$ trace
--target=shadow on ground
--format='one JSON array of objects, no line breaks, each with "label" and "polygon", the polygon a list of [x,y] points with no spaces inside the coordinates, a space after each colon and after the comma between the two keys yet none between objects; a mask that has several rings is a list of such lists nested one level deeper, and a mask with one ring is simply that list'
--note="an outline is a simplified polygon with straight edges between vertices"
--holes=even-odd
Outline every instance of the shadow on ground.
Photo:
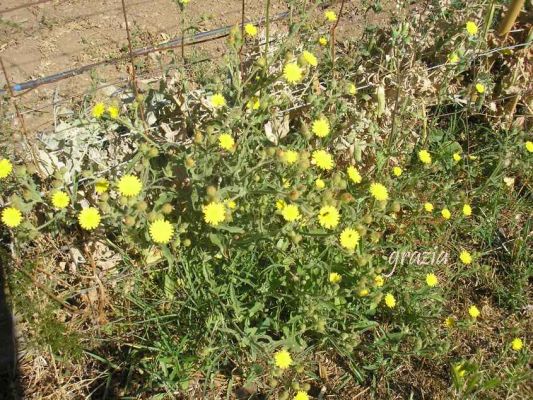
[{"label": "shadow on ground", "polygon": [[17,367],[16,346],[13,319],[6,294],[5,279],[6,268],[5,257],[0,258],[0,400],[10,400],[21,399],[24,397],[22,388],[20,384],[20,378]]}]

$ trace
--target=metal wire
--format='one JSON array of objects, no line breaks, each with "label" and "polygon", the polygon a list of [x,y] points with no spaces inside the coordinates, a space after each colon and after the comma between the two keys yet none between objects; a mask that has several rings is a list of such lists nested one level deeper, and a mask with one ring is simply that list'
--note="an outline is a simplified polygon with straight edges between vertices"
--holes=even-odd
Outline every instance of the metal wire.
[{"label": "metal wire", "polygon": [[[473,55],[472,58],[476,58],[486,56],[497,52],[526,46],[531,45],[531,42],[526,42],[524,43],[502,47],[494,49]],[[287,112],[306,107],[310,105],[310,103],[305,103],[300,105],[296,105],[286,110],[282,110],[278,112],[278,115],[282,115],[287,113]],[[453,65],[449,63],[445,63],[437,65],[426,68],[427,72],[443,67]],[[370,82],[360,86],[355,87],[358,91],[369,87],[374,87],[378,85]],[[295,90],[293,93],[297,95],[301,94],[306,91],[304,86],[303,88]],[[346,75],[348,79],[356,75],[355,73]],[[392,73],[388,73],[383,76],[387,76]]]},{"label": "metal wire", "polygon": [[[38,106],[37,108],[34,107],[30,108],[26,106],[26,110],[21,112],[21,115],[24,115],[41,111],[49,107],[54,107],[68,103],[78,99],[80,100],[90,94],[85,92],[77,95],[70,96],[59,101],[47,102]],[[179,67],[188,67],[200,64],[206,62],[210,62],[225,56],[227,53],[225,52],[215,56],[193,61],[187,61],[180,64]],[[96,92],[121,83],[126,83],[130,80],[127,78],[123,78],[110,82],[106,83],[91,89],[91,93]],[[152,78],[154,82],[159,80],[159,78],[154,78],[151,73],[150,75],[141,76],[141,79],[147,79]],[[118,92],[124,92],[128,89],[124,87],[118,87]],[[258,52],[250,53],[249,56],[252,57],[261,53],[259,50]],[[277,43],[280,39],[275,38],[270,41],[270,43]],[[15,117],[15,114],[9,114],[5,117],[9,119]],[[37,129],[48,124],[46,122],[33,129]]]},{"label": "metal wire", "polygon": [[25,3],[8,9],[0,10],[0,15],[21,9],[27,8],[38,5],[48,3],[54,1],[52,0],[41,0],[31,3]]},{"label": "metal wire", "polygon": [[[188,36],[176,37],[159,46],[154,46],[146,47],[134,50],[130,48],[130,54],[112,59],[90,64],[71,70],[66,71],[46,77],[12,86],[14,90],[22,90],[27,89],[31,90],[36,87],[71,77],[77,75],[101,65],[108,64],[113,64],[131,57],[146,55],[155,52],[165,51],[180,46],[193,46],[197,44],[208,42],[219,39],[228,35],[233,26],[227,26],[225,27],[216,29]],[[57,102],[51,102],[39,108],[30,110],[25,110],[22,114],[37,112],[49,106],[55,107],[58,105],[66,103],[76,98],[81,98],[87,95],[85,93],[80,95],[71,97]],[[530,43],[520,43],[520,44],[492,49],[478,54],[474,54],[473,58],[489,55],[499,51],[527,46]],[[301,103],[287,109],[278,111],[278,114],[282,115],[294,110],[308,106],[309,103]],[[116,84],[128,81],[128,79],[120,79],[120,80],[103,85],[93,90],[97,91]],[[310,88],[310,81],[309,83],[293,93],[297,96],[301,96]],[[361,90],[377,85],[375,83],[367,82],[363,82],[356,89]],[[287,12],[276,14],[272,22],[285,18],[290,14]],[[449,63],[444,63],[426,68],[428,72],[442,67],[449,66]],[[151,131],[161,129],[160,125],[159,126],[147,127],[146,130]],[[61,131],[72,129],[79,128],[80,125],[67,128]],[[357,73],[352,73],[347,76],[348,79],[354,77]],[[30,4],[34,5],[48,2],[48,0]],[[198,61],[201,62],[210,61],[211,57]],[[264,23],[264,18],[255,23],[260,24]],[[171,124],[180,121],[176,120],[167,122]],[[43,123],[39,127],[45,126],[49,123]],[[104,137],[99,143],[107,141]],[[126,135],[120,137],[128,137],[131,132]],[[0,90],[0,95],[6,91]],[[124,91],[127,89],[121,88],[120,90]],[[502,100],[497,98],[495,101]],[[190,65],[185,62],[184,65]]]},{"label": "metal wire", "polygon": [[[53,131],[56,133],[63,133],[67,131],[90,125],[91,122],[84,123],[67,127],[63,129]],[[190,66],[214,60],[213,58],[207,58],[195,61],[183,63],[182,66]],[[158,125],[146,128],[147,131],[154,131],[162,128]],[[44,122],[44,123],[34,128],[37,132],[41,127],[48,126],[50,122]],[[263,53],[261,51],[257,51],[249,54],[250,57],[252,57]],[[100,141],[94,143],[103,143],[109,140],[103,137]],[[178,120],[172,120],[167,123],[171,124],[180,121]],[[62,151],[61,150],[51,151],[52,154],[56,154]],[[121,137],[125,137],[130,136],[131,132],[128,133],[121,136]],[[279,40],[274,38],[269,43],[274,43]],[[98,90],[110,85],[103,85],[95,90]],[[45,106],[47,107],[51,105],[56,105],[59,103],[52,103]],[[225,53],[218,56],[216,57],[223,57]],[[119,88],[123,91],[127,90],[124,88]],[[157,78],[154,78],[154,82],[158,80]],[[40,134],[44,135],[45,131]],[[124,81],[128,81],[125,78]],[[85,97],[85,94],[81,95]],[[62,102],[69,101],[66,100]]]},{"label": "metal wire", "polygon": [[[131,56],[137,57],[147,55],[151,53],[165,51],[181,46],[187,47],[209,42],[223,38],[229,35],[231,30],[234,25],[230,25],[225,27],[215,29],[187,36],[176,37],[158,46],[151,46],[133,50],[131,55],[129,54],[116,57],[85,65],[41,78],[13,85],[12,90],[17,92],[60,81],[83,73],[104,65],[116,64],[127,59]],[[271,23],[288,17],[289,12],[282,12],[271,18]],[[6,90],[0,88],[0,95],[8,94]],[[254,22],[259,25],[264,23],[264,18]]]},{"label": "metal wire", "polygon": [[[473,55],[473,58],[476,58],[489,55],[497,52],[529,46],[532,43],[526,42],[513,45],[496,48]],[[49,106],[54,106],[66,103],[76,98],[84,97],[87,94],[81,94],[83,95],[73,96],[59,102],[52,102],[36,109],[28,110],[21,112],[22,115],[33,112],[37,112]],[[95,89],[96,91],[115,85],[118,83],[129,81],[125,78],[111,83],[105,84]],[[450,66],[449,62],[436,65],[426,68],[427,72],[443,67]],[[376,86],[374,83],[366,83],[361,86],[356,86],[357,90],[360,90]],[[297,106],[288,109],[284,111],[286,112],[290,111],[310,105],[308,103]],[[207,58],[193,63],[184,63],[183,66],[185,66],[208,61],[212,59]],[[304,87],[293,92],[297,95],[301,94],[305,91],[305,87]],[[346,76],[348,79],[353,77],[357,74],[353,73]],[[217,57],[222,57],[224,54]],[[46,123],[41,125],[42,126],[46,125]],[[280,91],[272,93],[275,94]]]}]

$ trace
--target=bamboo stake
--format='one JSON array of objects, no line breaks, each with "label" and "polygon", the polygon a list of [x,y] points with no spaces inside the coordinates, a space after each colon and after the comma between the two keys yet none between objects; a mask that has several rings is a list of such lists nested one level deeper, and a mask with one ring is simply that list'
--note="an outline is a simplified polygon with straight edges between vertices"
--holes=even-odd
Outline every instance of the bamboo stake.
[{"label": "bamboo stake", "polygon": [[525,0],[513,0],[498,30],[498,36],[504,36],[508,34],[515,22],[520,12],[524,5]]}]

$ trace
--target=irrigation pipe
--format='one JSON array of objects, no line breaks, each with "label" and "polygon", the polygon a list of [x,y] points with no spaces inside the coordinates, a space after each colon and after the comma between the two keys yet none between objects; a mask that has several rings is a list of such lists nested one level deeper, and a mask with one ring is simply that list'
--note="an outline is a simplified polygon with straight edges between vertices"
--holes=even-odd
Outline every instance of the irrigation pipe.
[{"label": "irrigation pipe", "polygon": [[[132,54],[134,57],[143,56],[155,52],[168,50],[180,46],[191,46],[222,38],[228,36],[234,25],[233,25],[195,34],[187,37],[177,37],[170,40],[160,46],[151,46],[133,50]],[[19,92],[27,89],[31,89],[79,75],[92,69],[100,66],[117,63],[130,58],[130,53],[125,55],[85,65],[74,69],[68,70],[41,78],[12,85],[13,92]],[[289,12],[283,12],[275,15],[271,20],[273,22],[287,18]],[[0,95],[8,94],[7,90],[0,89]],[[264,23],[264,19],[257,22],[259,24]]]}]

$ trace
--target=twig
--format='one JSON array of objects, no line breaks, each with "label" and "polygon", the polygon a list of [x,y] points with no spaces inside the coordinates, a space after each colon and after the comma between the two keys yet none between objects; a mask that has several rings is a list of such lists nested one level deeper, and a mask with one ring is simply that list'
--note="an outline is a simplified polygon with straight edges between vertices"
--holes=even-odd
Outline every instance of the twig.
[{"label": "twig", "polygon": [[[13,89],[5,66],[2,57],[0,57],[0,65],[2,69],[10,95],[10,98],[12,98],[13,102],[16,112],[20,124],[24,139],[30,150],[30,153],[34,162],[36,169],[42,177],[42,171],[39,165],[35,151],[33,145],[29,140],[27,131],[24,119],[20,111],[16,97],[14,95]],[[15,146],[16,151],[18,146]]]},{"label": "twig", "polygon": [[243,79],[244,70],[243,67],[242,52],[244,48],[245,40],[245,33],[244,29],[245,23],[245,0],[242,0],[241,19],[241,45],[239,51],[239,55],[238,53],[239,59],[240,69],[241,79]]},{"label": "twig", "polygon": [[335,35],[336,29],[339,23],[342,16],[343,11],[345,2],[345,0],[342,0],[341,6],[339,12],[339,14],[336,21],[331,30],[331,51],[332,69],[334,68],[335,62]]},{"label": "twig", "polygon": [[265,71],[269,72],[268,71],[268,53],[269,49],[270,29],[270,0],[266,0],[266,8],[265,25],[266,23],[265,30]]},{"label": "twig", "polygon": [[45,293],[46,295],[72,312],[76,312],[78,310],[55,295],[47,288],[36,281],[34,277],[29,274],[23,269],[18,266],[18,261],[15,261],[14,266],[21,273],[28,279],[39,289]]},{"label": "twig", "polygon": [[139,105],[139,110],[144,129],[146,130],[147,124],[145,119],[144,110],[142,99],[139,98],[139,93],[136,80],[136,74],[135,61],[130,31],[128,21],[126,9],[125,0],[121,0],[122,5],[122,9],[125,22],[125,27],[127,35],[128,45],[131,67],[131,75],[132,85],[134,89],[135,98]]}]

